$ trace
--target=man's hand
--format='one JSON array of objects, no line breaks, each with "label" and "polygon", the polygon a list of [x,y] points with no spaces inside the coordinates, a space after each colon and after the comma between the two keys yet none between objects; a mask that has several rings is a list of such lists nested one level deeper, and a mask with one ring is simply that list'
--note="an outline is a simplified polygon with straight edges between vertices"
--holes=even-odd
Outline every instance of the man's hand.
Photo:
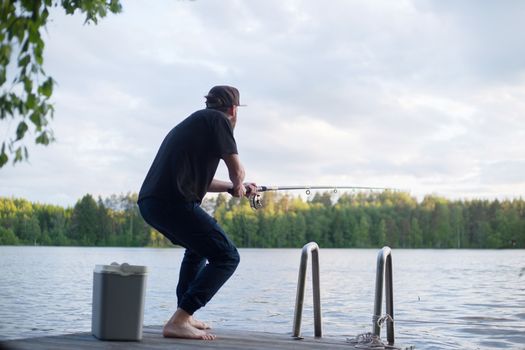
[{"label": "man's hand", "polygon": [[240,184],[236,186],[234,186],[231,190],[231,192],[229,191],[234,197],[242,197],[246,195],[246,189],[244,185],[245,184]]},{"label": "man's hand", "polygon": [[257,187],[256,183],[250,182],[246,182],[242,185],[245,187],[245,194],[243,194],[247,197],[249,197],[253,195],[256,195],[258,190],[257,191]]},{"label": "man's hand", "polygon": [[248,198],[253,195],[256,195],[258,192],[256,183],[244,183],[227,190],[228,193],[235,197],[240,197],[244,196]]}]

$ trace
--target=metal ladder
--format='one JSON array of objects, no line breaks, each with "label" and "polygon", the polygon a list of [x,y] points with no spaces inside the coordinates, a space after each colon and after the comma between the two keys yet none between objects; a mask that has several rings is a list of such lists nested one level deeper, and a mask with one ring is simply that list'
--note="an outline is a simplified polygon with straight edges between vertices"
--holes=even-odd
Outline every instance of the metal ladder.
[{"label": "metal ladder", "polygon": [[393,295],[393,282],[391,249],[386,246],[379,251],[377,258],[375,294],[374,311],[372,323],[372,333],[377,336],[380,336],[380,332],[381,328],[379,322],[382,310],[383,284],[386,295],[386,308],[387,316],[386,320],[387,332],[387,340],[390,345],[394,344],[394,318]]},{"label": "metal ladder", "polygon": [[[302,339],[301,334],[301,326],[306,280],[306,276],[307,264],[309,255],[312,255],[312,276],[314,319],[314,333],[315,337],[322,337],[322,322],[320,296],[319,247],[316,242],[310,242],[303,246],[299,271],[297,291],[293,325],[292,336],[297,339]],[[384,286],[386,296],[387,324],[387,340],[390,345],[394,344],[394,325],[393,292],[392,261],[391,249],[385,245],[378,253],[377,260],[374,311],[372,325],[372,333],[380,337],[380,325],[378,321],[381,319],[383,291]]]},{"label": "metal ladder", "polygon": [[312,277],[313,295],[314,317],[314,333],[315,337],[322,337],[322,322],[321,315],[319,265],[319,248],[316,242],[309,242],[302,249],[301,261],[300,265],[297,290],[293,327],[292,336],[297,339],[302,339],[300,333],[304,300],[307,264],[309,254],[312,256]]}]

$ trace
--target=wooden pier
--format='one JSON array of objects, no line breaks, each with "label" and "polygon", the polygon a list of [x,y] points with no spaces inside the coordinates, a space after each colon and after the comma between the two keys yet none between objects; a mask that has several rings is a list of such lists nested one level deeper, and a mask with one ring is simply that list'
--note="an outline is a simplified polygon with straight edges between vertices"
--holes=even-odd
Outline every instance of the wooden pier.
[{"label": "wooden pier", "polygon": [[[139,349],[202,350],[228,350],[247,349],[256,350],[281,349],[285,350],[292,349],[310,350],[335,349],[355,349],[342,337],[338,338],[322,337],[324,338],[305,337],[299,341],[286,334],[280,334],[250,331],[244,331],[220,329],[214,329],[213,333],[217,335],[217,339],[210,341],[166,338],[162,338],[162,326],[149,326],[143,328],[143,339],[139,342],[102,341],[92,336],[90,332],[4,341],[0,343],[0,349],[27,350],[58,350],[73,349],[77,350],[90,349],[109,349],[113,350],[124,349]],[[405,350],[412,349],[412,347],[403,347],[396,344],[398,348]]]}]

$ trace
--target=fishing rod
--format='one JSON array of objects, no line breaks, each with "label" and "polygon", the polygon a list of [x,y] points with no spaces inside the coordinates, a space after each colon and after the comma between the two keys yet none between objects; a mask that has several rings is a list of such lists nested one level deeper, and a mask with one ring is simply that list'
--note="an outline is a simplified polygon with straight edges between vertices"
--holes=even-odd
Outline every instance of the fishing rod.
[{"label": "fishing rod", "polygon": [[292,190],[305,190],[307,195],[311,194],[311,190],[315,190],[330,189],[335,193],[340,189],[365,190],[394,190],[391,188],[380,187],[358,186],[258,186],[257,189],[258,192],[273,191],[278,191],[285,190],[283,191]]},{"label": "fishing rod", "polygon": [[[257,186],[257,194],[248,194],[250,203],[250,206],[254,209],[259,209],[263,207],[263,204],[260,198],[259,192],[276,191],[303,190],[305,190],[306,195],[310,195],[312,190],[324,190],[328,189],[334,191],[332,192],[337,193],[339,189],[364,190],[380,190],[384,191],[388,190],[395,191],[395,189],[391,188],[381,187],[359,186],[310,186],[299,185],[295,186]],[[233,193],[233,189],[228,189],[229,194]],[[245,187],[248,189],[250,187]]]}]

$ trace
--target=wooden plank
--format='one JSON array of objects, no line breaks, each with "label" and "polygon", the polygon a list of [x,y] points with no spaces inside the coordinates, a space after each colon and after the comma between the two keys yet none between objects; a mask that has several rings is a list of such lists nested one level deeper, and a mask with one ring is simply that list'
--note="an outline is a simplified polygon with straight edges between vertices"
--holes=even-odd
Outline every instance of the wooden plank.
[{"label": "wooden plank", "polygon": [[[0,343],[0,349],[27,350],[49,350],[76,349],[80,350],[89,349],[108,349],[112,350],[125,349],[137,350],[144,349],[162,350],[166,349],[175,350],[240,350],[249,349],[256,350],[271,349],[294,350],[351,349],[355,348],[341,338],[332,338],[326,337],[322,338],[306,337],[301,340],[295,340],[290,335],[261,332],[218,329],[214,329],[213,333],[217,335],[217,339],[210,341],[183,339],[174,339],[162,338],[162,326],[149,326],[144,328],[142,341],[138,342],[108,341],[99,340],[87,332],[81,333],[6,341]],[[395,345],[403,349],[410,349],[410,347]]]}]

